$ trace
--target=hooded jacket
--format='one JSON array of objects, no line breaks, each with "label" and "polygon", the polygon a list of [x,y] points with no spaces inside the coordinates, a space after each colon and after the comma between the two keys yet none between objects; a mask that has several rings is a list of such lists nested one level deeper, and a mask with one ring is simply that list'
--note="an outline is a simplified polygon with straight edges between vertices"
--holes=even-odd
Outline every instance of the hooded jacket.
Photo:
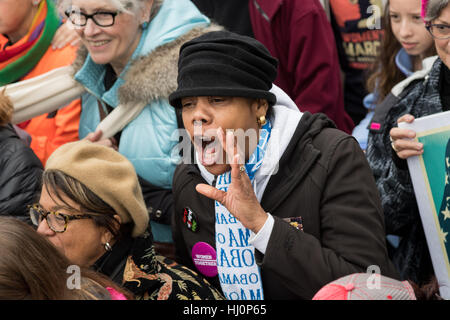
[{"label": "hooded jacket", "polygon": [[[370,93],[364,98],[363,103],[364,107],[366,108],[368,113],[364,118],[353,130],[352,135],[356,138],[360,145],[363,150],[366,150],[367,146],[368,132],[368,126],[374,114],[374,111],[376,107],[379,93],[375,90],[375,91]],[[410,76],[414,73],[413,66],[413,62],[411,58],[403,47],[397,53],[395,58],[395,62],[397,67],[403,74],[406,78]]]},{"label": "hooded jacket", "polygon": [[41,188],[40,182],[43,169],[42,164],[32,150],[19,138],[11,125],[0,126],[0,216],[14,216],[24,221],[28,221],[28,216],[27,205],[31,205],[35,199],[36,195],[40,192]]},{"label": "hooded jacket", "polygon": [[[290,135],[282,135],[280,141],[285,141],[286,147],[280,155],[277,172],[270,176],[262,193],[260,203],[264,210],[274,217],[274,225],[264,254],[255,249],[255,257],[259,263],[265,299],[311,299],[322,286],[342,276],[357,272],[365,272],[368,266],[377,265],[382,274],[396,278],[396,273],[387,256],[383,217],[379,199],[374,180],[366,160],[355,139],[336,129],[333,123],[324,115],[305,112]],[[175,212],[172,225],[177,258],[180,263],[195,269],[191,256],[192,247],[198,242],[206,242],[215,248],[215,218],[214,201],[196,192],[195,186],[200,183],[208,183],[196,164],[180,164],[175,171],[173,186],[175,201]],[[192,231],[183,221],[184,208],[189,208],[197,224],[196,231]],[[219,277],[207,278],[220,288]],[[300,217],[304,228],[299,227]]]}]

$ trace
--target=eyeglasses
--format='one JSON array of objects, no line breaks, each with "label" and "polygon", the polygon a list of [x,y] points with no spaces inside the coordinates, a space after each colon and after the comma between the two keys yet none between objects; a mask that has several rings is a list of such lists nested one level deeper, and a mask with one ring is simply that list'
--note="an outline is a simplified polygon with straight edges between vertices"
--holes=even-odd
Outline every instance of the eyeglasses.
[{"label": "eyeglasses", "polygon": [[441,40],[450,39],[450,25],[438,24],[429,24],[425,26],[427,29],[434,38]]},{"label": "eyeglasses", "polygon": [[69,19],[72,23],[74,25],[78,27],[82,27],[86,26],[88,19],[92,19],[97,26],[104,27],[108,27],[113,25],[115,21],[115,17],[117,16],[119,12],[97,12],[91,15],[83,13],[78,10],[70,9],[65,12],[65,14]]},{"label": "eyeglasses", "polygon": [[30,216],[32,222],[35,226],[39,226],[43,219],[45,218],[50,229],[57,233],[61,233],[65,232],[67,228],[68,222],[72,220],[85,219],[89,219],[93,217],[93,215],[86,214],[80,215],[70,215],[57,212],[51,212],[46,211],[38,204],[34,204],[28,207]]}]

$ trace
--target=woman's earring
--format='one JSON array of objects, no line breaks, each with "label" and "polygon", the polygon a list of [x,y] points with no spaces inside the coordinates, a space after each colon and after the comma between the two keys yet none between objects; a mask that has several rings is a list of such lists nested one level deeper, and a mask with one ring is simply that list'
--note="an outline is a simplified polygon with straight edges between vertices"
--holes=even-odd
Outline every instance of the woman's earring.
[{"label": "woman's earring", "polygon": [[108,243],[110,242],[106,242],[104,246],[106,251],[112,251],[112,248],[110,244]]},{"label": "woman's earring", "polygon": [[261,126],[263,126],[267,123],[266,118],[264,115],[262,116],[261,116],[257,119],[257,123]]},{"label": "woman's earring", "polygon": [[40,4],[41,0],[33,0],[32,3],[32,4],[36,6]]},{"label": "woman's earring", "polygon": [[146,29],[148,27],[149,23],[147,21],[141,24],[142,29]]}]

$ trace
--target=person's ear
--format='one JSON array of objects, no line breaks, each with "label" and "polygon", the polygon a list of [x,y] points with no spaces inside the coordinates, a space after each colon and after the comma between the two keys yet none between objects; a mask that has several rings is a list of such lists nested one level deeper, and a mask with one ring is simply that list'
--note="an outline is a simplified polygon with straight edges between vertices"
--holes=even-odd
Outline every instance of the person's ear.
[{"label": "person's ear", "polygon": [[[102,244],[104,245],[108,242],[111,246],[115,240],[114,237],[114,236],[111,232],[111,231],[106,228],[103,228],[101,239]],[[122,220],[121,219],[119,215],[114,215],[113,217],[115,221],[114,226],[115,231],[118,232],[120,228]]]},{"label": "person's ear", "polygon": [[267,112],[269,107],[266,99],[256,99],[254,103],[255,112],[257,119],[258,123],[261,121],[259,120],[263,118],[261,117],[266,117]]},{"label": "person's ear", "polygon": [[116,215],[113,216],[113,217],[117,223],[116,227],[117,226],[116,232],[117,231],[119,230],[122,223],[122,220],[120,216],[116,214]]}]

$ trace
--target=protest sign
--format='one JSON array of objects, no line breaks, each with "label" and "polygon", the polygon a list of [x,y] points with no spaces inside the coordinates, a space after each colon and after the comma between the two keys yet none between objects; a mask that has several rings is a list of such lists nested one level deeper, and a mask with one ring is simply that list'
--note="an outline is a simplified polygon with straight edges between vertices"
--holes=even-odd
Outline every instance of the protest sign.
[{"label": "protest sign", "polygon": [[440,293],[443,298],[450,299],[450,238],[449,234],[450,228],[450,186],[449,182],[450,168],[450,111],[415,119],[413,123],[399,123],[400,128],[413,129],[416,133],[415,141],[423,143],[424,151],[422,155],[408,158],[408,165],[421,218],[435,273],[440,286]]}]

